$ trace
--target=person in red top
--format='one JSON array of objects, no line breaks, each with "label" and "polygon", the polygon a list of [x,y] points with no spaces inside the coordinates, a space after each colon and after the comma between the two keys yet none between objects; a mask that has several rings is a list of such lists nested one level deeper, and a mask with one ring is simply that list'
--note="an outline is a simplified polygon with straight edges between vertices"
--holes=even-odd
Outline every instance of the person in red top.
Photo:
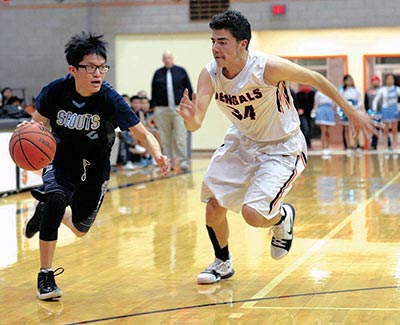
[{"label": "person in red top", "polygon": [[[372,104],[375,97],[376,96],[381,83],[379,76],[375,75],[373,75],[370,80],[371,85],[367,90],[365,94],[364,101],[364,106],[367,111],[372,112],[373,108],[372,109]],[[371,148],[374,150],[378,149],[377,148],[378,140],[378,136],[374,135],[373,135],[371,139]],[[389,148],[390,146],[390,136],[388,139],[389,143]],[[379,113],[380,115],[380,104],[378,108]]]}]

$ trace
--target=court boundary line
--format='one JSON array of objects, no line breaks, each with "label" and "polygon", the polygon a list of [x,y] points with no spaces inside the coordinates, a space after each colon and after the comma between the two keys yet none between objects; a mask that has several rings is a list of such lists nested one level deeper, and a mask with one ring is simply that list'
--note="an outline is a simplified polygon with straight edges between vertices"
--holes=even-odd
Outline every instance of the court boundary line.
[{"label": "court boundary line", "polygon": [[107,192],[109,192],[135,186],[153,182],[158,181],[160,181],[177,177],[184,175],[191,174],[196,171],[189,171],[187,172],[182,172],[178,174],[176,174],[165,176],[160,176],[148,179],[142,180],[135,182],[128,183],[121,185],[107,188]]},{"label": "court boundary line", "polygon": [[254,309],[285,310],[320,310],[327,311],[325,310],[338,311],[389,311],[400,311],[400,308],[365,308],[359,307],[361,308],[351,307],[253,307]]},{"label": "court boundary line", "polygon": [[[263,301],[294,298],[309,296],[325,295],[332,294],[349,293],[369,291],[378,290],[399,289],[400,287],[399,285],[389,285],[391,286],[369,287],[361,288],[345,289],[328,291],[301,293],[289,295],[279,296],[275,296],[256,298],[252,298],[212,303],[201,304],[177,307],[134,313],[100,318],[70,323],[65,324],[68,325],[73,325],[95,323],[113,320],[135,317],[172,312],[176,311],[193,309],[209,307],[214,306],[218,306],[238,304],[250,301]],[[293,307],[279,307],[282,308],[291,308],[296,309]],[[265,307],[253,307],[256,309]]]},{"label": "court boundary line", "polygon": [[[126,188],[140,185],[153,182],[160,181],[177,177],[184,175],[191,174],[195,171],[189,171],[187,172],[183,172],[175,175],[163,176],[156,177],[148,179],[135,182],[128,183],[121,185],[107,188],[107,189],[106,193]],[[17,209],[16,212],[17,215],[26,212],[30,211],[34,211],[34,207],[28,207],[30,208]],[[26,191],[30,191],[33,189],[26,189]],[[20,192],[16,193],[14,194],[16,195],[22,193]]]}]

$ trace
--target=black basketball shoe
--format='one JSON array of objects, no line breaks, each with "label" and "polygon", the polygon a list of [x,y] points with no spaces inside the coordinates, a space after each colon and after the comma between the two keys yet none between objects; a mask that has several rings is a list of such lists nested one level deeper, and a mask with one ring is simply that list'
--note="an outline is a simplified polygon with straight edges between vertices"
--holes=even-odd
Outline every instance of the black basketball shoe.
[{"label": "black basketball shoe", "polygon": [[61,267],[54,270],[55,271],[50,270],[46,272],[42,270],[38,273],[38,277],[37,286],[38,292],[37,292],[39,300],[49,300],[56,299],[62,297],[63,293],[56,285],[54,277],[59,275],[63,273],[64,269]]},{"label": "black basketball shoe", "polygon": [[34,214],[29,218],[26,221],[23,230],[23,235],[27,238],[29,239],[33,237],[40,229],[41,216],[43,211],[44,206],[44,202],[38,202],[40,203],[36,206]]}]

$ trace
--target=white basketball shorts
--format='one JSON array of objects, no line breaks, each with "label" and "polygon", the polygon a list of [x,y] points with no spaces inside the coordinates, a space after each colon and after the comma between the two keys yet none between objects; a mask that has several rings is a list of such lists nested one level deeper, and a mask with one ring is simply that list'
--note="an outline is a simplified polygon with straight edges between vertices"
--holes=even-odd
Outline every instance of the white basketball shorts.
[{"label": "white basketball shorts", "polygon": [[307,146],[303,135],[300,131],[286,140],[276,143],[257,142],[242,135],[236,127],[232,126],[228,129],[223,145],[219,147],[213,155],[203,180],[201,194],[201,201],[206,202],[211,198],[215,198],[220,206],[238,213],[245,204],[256,210],[267,219],[272,219],[279,211],[285,197],[292,187],[294,182],[305,168],[307,160]]}]

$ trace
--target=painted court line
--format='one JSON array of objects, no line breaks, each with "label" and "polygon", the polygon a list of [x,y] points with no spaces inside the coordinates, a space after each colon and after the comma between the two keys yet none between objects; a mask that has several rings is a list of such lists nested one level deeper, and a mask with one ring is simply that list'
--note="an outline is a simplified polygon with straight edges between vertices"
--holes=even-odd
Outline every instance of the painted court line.
[{"label": "painted court line", "polygon": [[346,307],[303,307],[305,306],[299,307],[259,307],[255,306],[257,307],[251,307],[254,309],[259,309],[280,310],[322,310],[343,311],[385,311],[383,312],[390,311],[400,311],[400,308],[368,308]]},{"label": "painted court line", "polygon": [[[387,183],[379,190],[375,193],[367,200],[363,202],[357,207],[355,211],[348,216],[324,237],[316,242],[305,254],[293,263],[271,281],[267,285],[254,295],[251,299],[258,299],[264,297],[280,283],[302,264],[308,259],[316,252],[318,251],[331,239],[347,225],[355,215],[356,215],[378,196],[380,195],[391,185],[400,177],[400,172],[394,178]],[[254,307],[257,301],[251,301],[243,304],[240,308],[250,308]]]},{"label": "painted court line", "polygon": [[[184,310],[190,310],[220,306],[226,305],[241,304],[250,300],[251,299],[241,299],[239,300],[234,300],[227,302],[220,302],[203,304],[182,306],[164,309],[145,311],[135,313],[119,315],[82,321],[72,323],[68,323],[65,325],[73,325],[93,323],[106,322],[113,320],[117,320],[150,315],[164,313],[171,313]],[[360,288],[358,288],[320,292],[300,293],[284,296],[272,296],[255,299],[258,301],[267,301],[285,298],[286,299],[298,297],[325,295],[348,293],[361,292],[366,291],[370,292],[376,290],[399,289],[399,286],[395,285],[390,286]],[[294,309],[305,308],[312,309],[313,307],[298,307],[300,308],[292,307],[287,308],[285,307],[271,307],[270,309]],[[244,313],[233,313],[228,317],[232,319],[241,317]],[[257,306],[252,309],[268,309],[267,307],[257,307]],[[317,309],[326,309],[330,307],[315,307]],[[367,309],[370,310],[385,310],[382,308],[376,308],[374,309]],[[387,309],[395,311],[398,309]],[[329,309],[335,309],[333,307]]]}]

